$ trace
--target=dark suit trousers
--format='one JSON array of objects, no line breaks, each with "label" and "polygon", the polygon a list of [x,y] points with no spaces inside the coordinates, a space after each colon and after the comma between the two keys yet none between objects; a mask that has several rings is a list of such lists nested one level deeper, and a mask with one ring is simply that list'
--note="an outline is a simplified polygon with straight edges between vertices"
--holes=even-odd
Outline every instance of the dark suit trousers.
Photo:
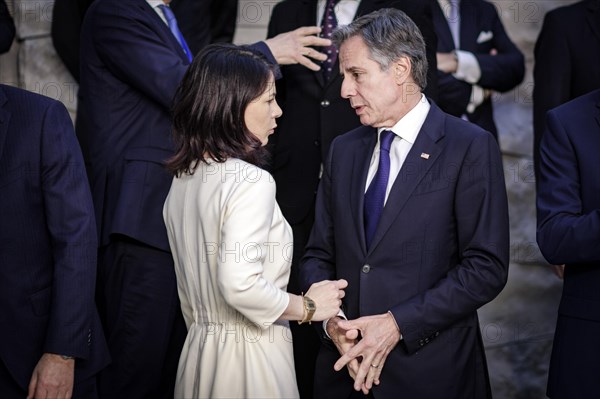
[{"label": "dark suit trousers", "polygon": [[[300,398],[305,399],[309,399],[313,398],[315,365],[320,345],[319,337],[315,331],[315,326],[307,324],[300,325],[293,321],[290,324],[293,340],[294,359],[296,375]],[[288,292],[300,295],[301,291],[299,279],[299,264],[301,259],[304,254],[304,250],[314,222],[314,205],[306,218],[299,223],[291,225],[293,233],[294,244],[290,278],[288,286]],[[323,324],[319,322],[316,327],[320,327]]]},{"label": "dark suit trousers", "polygon": [[170,253],[154,248],[125,237],[113,238],[110,244],[100,250],[97,295],[97,299],[112,359],[112,363],[100,374],[98,383],[100,398],[122,398],[130,399],[141,398],[173,398],[174,386],[179,357],[187,333],[179,302],[173,261]]}]

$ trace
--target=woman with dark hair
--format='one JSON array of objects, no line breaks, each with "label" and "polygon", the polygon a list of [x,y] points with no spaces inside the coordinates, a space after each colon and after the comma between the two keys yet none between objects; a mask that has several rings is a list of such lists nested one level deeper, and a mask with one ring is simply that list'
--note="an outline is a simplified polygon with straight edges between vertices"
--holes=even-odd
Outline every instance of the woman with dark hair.
[{"label": "woman with dark hair", "polygon": [[337,314],[347,283],[343,280],[315,283],[303,297],[286,293],[293,245],[291,230],[275,201],[275,184],[270,174],[261,168],[266,156],[264,147],[282,112],[275,99],[274,68],[262,55],[250,49],[221,44],[209,46],[194,59],[179,88],[174,113],[174,135],[177,153],[166,165],[175,176],[164,207],[164,216],[175,264],[179,295],[189,333],[180,358],[175,397],[196,398],[298,398],[294,369],[291,337],[288,320],[310,321],[327,319]]}]

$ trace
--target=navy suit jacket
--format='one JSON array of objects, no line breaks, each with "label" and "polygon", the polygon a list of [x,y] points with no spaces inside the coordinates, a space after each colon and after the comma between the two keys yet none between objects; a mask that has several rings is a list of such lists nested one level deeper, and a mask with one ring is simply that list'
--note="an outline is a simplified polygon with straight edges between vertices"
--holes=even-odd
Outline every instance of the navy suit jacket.
[{"label": "navy suit jacket", "polygon": [[[483,0],[460,0],[460,49],[474,54],[481,69],[481,78],[476,84],[485,89],[490,89],[497,92],[505,92],[515,87],[523,80],[525,68],[523,55],[510,39],[506,33],[494,5]],[[457,79],[451,74],[438,71],[438,79],[439,93],[438,104],[442,110],[455,116],[461,116],[466,113],[467,106],[471,97],[472,88],[471,84]],[[438,52],[451,52],[455,47],[445,15],[438,2],[436,0],[433,12],[434,25],[438,39]],[[493,133],[497,138],[497,129],[494,122],[491,98],[487,98],[473,112],[466,115],[470,121]],[[492,33],[488,40],[479,40],[481,33]],[[489,54],[492,49],[497,51],[496,55]]]},{"label": "navy suit jacket", "polygon": [[108,363],[108,353],[94,301],[96,269],[96,233],[92,204],[83,162],[70,117],[63,105],[56,100],[0,84],[0,261],[0,358],[22,389],[27,390],[33,370],[43,353],[54,353],[76,357],[75,383],[96,373]]},{"label": "navy suit jacket", "polygon": [[586,0],[550,11],[545,16],[542,28],[535,45],[534,89],[533,93],[534,151],[533,155],[536,169],[539,173],[539,147],[541,139],[546,127],[546,113],[551,109],[600,87],[600,0]]},{"label": "navy suit jacket", "polygon": [[[434,103],[392,187],[370,248],[366,250],[363,216],[363,201],[368,168],[377,138],[377,130],[365,125],[334,139],[317,196],[315,223],[300,270],[304,291],[316,281],[345,278],[349,283],[342,305],[349,319],[392,311],[404,339],[391,352],[382,371],[380,385],[373,388],[374,398],[396,398],[400,395],[409,398],[489,398],[489,385],[476,310],[496,296],[503,288],[507,279],[509,242],[507,201],[500,152],[492,136],[477,126],[443,113]],[[324,344],[318,357],[315,390],[318,397],[346,398],[352,389],[352,382],[346,371],[334,372],[333,365],[340,355],[332,345]]]},{"label": "navy suit jacket", "polygon": [[[281,68],[283,77],[277,82],[277,99],[284,112],[278,123],[277,133],[270,137],[270,145],[273,153],[272,172],[277,184],[277,200],[286,219],[293,225],[305,219],[313,207],[320,174],[321,165],[326,158],[332,140],[339,135],[360,126],[360,121],[348,100],[341,97],[342,77],[339,73],[339,63],[335,64],[331,77],[326,83],[321,72],[314,72],[300,65],[286,65]],[[412,19],[422,32],[427,46],[427,57],[429,65],[428,84],[425,93],[435,100],[437,92],[435,51],[437,44],[432,22],[430,0],[362,0],[356,12],[357,17],[385,7],[390,7],[402,10]],[[268,33],[269,37],[301,27],[316,24],[317,8],[317,0],[287,0],[276,4],[271,17]]]},{"label": "navy suit jacket", "polygon": [[145,0],[96,0],[88,10],[82,28],[82,48],[81,81],[77,119],[77,131],[87,165],[99,229],[100,245],[108,244],[111,233],[123,234],[155,247],[168,251],[169,247],[162,215],[162,207],[173,177],[164,169],[163,161],[173,155],[170,110],[175,92],[187,68],[188,60],[180,45],[167,26]]},{"label": "navy suit jacket", "polygon": [[542,138],[540,152],[540,179],[538,187],[537,207],[538,221],[537,241],[545,258],[552,264],[566,264],[563,289],[548,381],[548,395],[553,398],[589,398],[597,396],[600,388],[597,372],[600,368],[600,343],[597,338],[600,334],[600,162],[598,155],[600,147],[600,90],[596,90],[549,111],[547,121],[547,129]]}]

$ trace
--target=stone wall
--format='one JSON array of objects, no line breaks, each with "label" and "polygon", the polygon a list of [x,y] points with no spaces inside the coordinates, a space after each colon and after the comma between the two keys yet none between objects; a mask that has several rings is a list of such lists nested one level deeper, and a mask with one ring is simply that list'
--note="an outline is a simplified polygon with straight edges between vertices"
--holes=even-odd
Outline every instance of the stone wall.
[{"label": "stone wall", "polygon": [[60,100],[66,105],[72,116],[76,109],[77,84],[57,56],[51,42],[50,33],[54,0],[6,0],[12,13],[17,29],[17,36],[9,53],[4,55],[0,56],[0,82],[16,86]]},{"label": "stone wall", "polygon": [[[496,110],[495,114],[504,158],[504,168],[510,204],[511,232],[511,261],[508,285],[498,297],[480,310],[482,333],[487,352],[494,395],[496,399],[544,398],[548,365],[559,298],[562,284],[542,258],[535,240],[535,195],[532,162],[532,88],[533,47],[541,26],[544,14],[549,10],[574,1],[556,1],[496,0],[495,4],[511,37],[526,56],[527,70],[524,82],[511,92],[495,96]],[[49,37],[53,0],[7,0],[17,23],[18,37],[10,52],[0,57],[0,82],[16,85],[63,101],[72,114],[75,110],[77,85],[56,56]],[[234,41],[239,44],[255,42],[264,38],[270,13],[277,1],[257,0],[240,0],[237,29]]]}]

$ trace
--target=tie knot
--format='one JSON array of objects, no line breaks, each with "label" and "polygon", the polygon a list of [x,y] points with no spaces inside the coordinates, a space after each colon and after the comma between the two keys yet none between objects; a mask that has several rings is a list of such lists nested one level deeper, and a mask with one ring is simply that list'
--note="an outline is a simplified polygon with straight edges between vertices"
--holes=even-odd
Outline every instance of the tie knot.
[{"label": "tie knot", "polygon": [[388,152],[390,151],[391,145],[392,142],[395,135],[391,130],[383,130],[380,135],[380,150],[384,150]]},{"label": "tie knot", "polygon": [[175,18],[174,14],[170,8],[170,7],[164,4],[162,4],[158,6],[160,8],[164,15],[166,19],[170,27],[172,23],[174,20],[175,22]]}]

